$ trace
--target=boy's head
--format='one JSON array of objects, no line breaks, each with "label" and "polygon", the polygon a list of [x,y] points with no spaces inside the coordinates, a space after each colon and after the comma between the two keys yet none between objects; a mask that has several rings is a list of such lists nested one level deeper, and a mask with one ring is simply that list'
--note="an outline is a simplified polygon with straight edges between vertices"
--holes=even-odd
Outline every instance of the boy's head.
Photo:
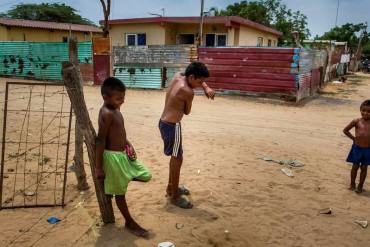
[{"label": "boy's head", "polygon": [[363,119],[364,118],[366,120],[370,120],[370,100],[366,100],[361,104],[360,109],[360,111]]},{"label": "boy's head", "polygon": [[105,79],[101,87],[101,93],[105,103],[110,106],[114,108],[119,108],[124,102],[126,87],[122,81],[114,77],[110,77],[106,79]]},{"label": "boy's head", "polygon": [[185,72],[185,75],[189,84],[190,87],[193,88],[200,87],[204,81],[204,80],[210,76],[207,67],[203,63],[199,62],[192,62],[187,68]]}]

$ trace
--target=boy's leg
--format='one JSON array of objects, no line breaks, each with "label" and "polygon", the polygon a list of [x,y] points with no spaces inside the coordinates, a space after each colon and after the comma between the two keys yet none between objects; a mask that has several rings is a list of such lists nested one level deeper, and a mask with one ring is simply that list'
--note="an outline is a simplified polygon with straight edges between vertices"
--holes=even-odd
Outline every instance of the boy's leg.
[{"label": "boy's leg", "polygon": [[183,159],[181,158],[183,157],[177,157],[171,156],[170,163],[170,172],[169,185],[171,194],[171,200],[172,202],[176,202],[180,196],[178,192],[179,182],[180,173]]},{"label": "boy's leg", "polygon": [[117,206],[124,217],[126,222],[125,223],[126,228],[128,229],[134,234],[140,237],[148,237],[149,233],[149,232],[140,226],[131,216],[129,212],[128,207],[126,201],[125,195],[116,195],[115,197]]},{"label": "boy's leg", "polygon": [[356,179],[358,170],[360,166],[359,164],[355,164],[355,162],[352,166],[351,173],[351,184],[349,189],[351,190],[355,190],[356,188]]},{"label": "boy's leg", "polygon": [[365,165],[361,165],[360,167],[361,171],[360,176],[360,181],[358,185],[358,187],[356,191],[356,192],[361,193],[363,192],[363,187],[367,174],[367,167],[369,166]]},{"label": "boy's leg", "polygon": [[[170,159],[169,168],[169,174],[168,183],[166,191],[167,195],[170,196],[172,195],[172,186],[171,171],[171,161]],[[172,160],[172,157],[171,158]]]}]

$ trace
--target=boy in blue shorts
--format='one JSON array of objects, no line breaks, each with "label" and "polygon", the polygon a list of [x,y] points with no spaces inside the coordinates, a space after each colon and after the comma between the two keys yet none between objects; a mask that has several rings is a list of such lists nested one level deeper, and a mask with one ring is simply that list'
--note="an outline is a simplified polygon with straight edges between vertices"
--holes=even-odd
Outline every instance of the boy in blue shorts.
[{"label": "boy in blue shorts", "polygon": [[129,182],[133,180],[137,181],[146,182],[151,179],[151,173],[143,164],[136,160],[136,154],[132,145],[128,140],[126,134],[123,117],[120,111],[120,107],[124,102],[126,88],[123,82],[116,78],[110,77],[103,82],[101,89],[101,93],[104,100],[104,103],[99,112],[99,127],[98,136],[96,142],[96,165],[95,176],[99,179],[104,179],[104,191],[110,202],[113,196],[115,196],[116,203],[125,220],[125,227],[134,234],[141,237],[148,237],[148,231],[141,227],[131,216],[128,209],[125,196]]},{"label": "boy in blue shorts", "polygon": [[[344,128],[343,133],[350,138],[353,142],[353,144],[347,159],[347,162],[353,163],[351,171],[351,183],[349,189],[357,192],[358,193],[363,193],[363,187],[367,174],[367,169],[370,164],[370,100],[366,100],[360,105],[361,118],[355,119],[352,121]],[[361,169],[360,178],[359,183],[356,189],[356,181],[357,173],[359,168]],[[351,135],[350,129],[355,128],[355,136]]]},{"label": "boy in blue shorts", "polygon": [[203,81],[210,76],[207,67],[202,63],[198,62],[194,62],[189,65],[184,73],[179,73],[175,75],[167,91],[164,109],[159,122],[159,128],[164,145],[164,154],[171,157],[170,162],[170,167],[168,185],[166,191],[171,200],[171,203],[181,208],[189,209],[193,207],[192,203],[181,196],[191,194],[185,187],[179,187],[179,180],[181,167],[183,159],[181,121],[183,116],[190,114],[194,95],[193,88],[202,87],[207,97],[213,99],[215,94],[215,92]]}]

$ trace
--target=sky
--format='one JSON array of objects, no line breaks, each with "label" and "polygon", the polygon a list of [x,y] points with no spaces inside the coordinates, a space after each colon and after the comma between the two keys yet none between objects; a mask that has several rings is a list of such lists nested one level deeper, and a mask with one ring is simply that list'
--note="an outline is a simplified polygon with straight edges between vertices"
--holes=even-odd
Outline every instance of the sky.
[{"label": "sky", "polygon": [[[143,17],[150,17],[149,12],[161,14],[164,7],[165,9],[165,16],[198,16],[200,12],[200,0],[112,0],[112,4],[111,19]],[[299,10],[308,17],[308,26],[311,32],[312,37],[317,34],[321,35],[335,26],[336,13],[338,0],[281,0],[287,7],[295,11]],[[370,31],[370,4],[370,0],[339,0],[340,4],[339,6],[338,23],[339,26],[349,22],[353,23],[368,22]],[[46,2],[62,2],[73,7],[78,10],[80,15],[97,23],[103,18],[100,0],[48,0]],[[41,0],[0,0],[0,12],[4,12],[10,9],[14,5],[20,3],[41,3]],[[205,0],[205,11],[212,7],[224,8],[228,5],[239,1],[231,0]]]}]

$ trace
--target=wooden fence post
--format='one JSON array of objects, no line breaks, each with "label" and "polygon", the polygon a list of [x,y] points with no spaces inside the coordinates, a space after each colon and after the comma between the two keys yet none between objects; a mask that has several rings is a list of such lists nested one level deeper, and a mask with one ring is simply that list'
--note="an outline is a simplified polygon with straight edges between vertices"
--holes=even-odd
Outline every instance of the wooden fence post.
[{"label": "wooden fence post", "polygon": [[[77,180],[77,186],[78,190],[82,190],[81,191],[89,189],[89,186],[86,179],[86,173],[84,168],[83,149],[83,134],[81,130],[81,128],[78,124],[77,119],[76,117],[75,126],[75,143],[74,166],[74,170]],[[75,65],[79,72],[78,51],[77,40],[74,38],[70,37],[69,40],[69,61],[73,64]],[[82,85],[82,91],[83,89],[83,83]]]},{"label": "wooden fence post", "polygon": [[95,145],[96,133],[89,116],[84,97],[82,87],[82,79],[80,74],[77,68],[70,62],[62,62],[62,74],[63,82],[67,90],[71,103],[73,109],[75,113],[78,124],[81,128],[84,137],[85,145],[86,145],[92,174],[97,198],[99,205],[102,218],[104,223],[111,223],[115,222],[113,210],[111,202],[106,196],[104,192],[104,185],[103,180],[97,180],[94,175],[96,166]]}]

